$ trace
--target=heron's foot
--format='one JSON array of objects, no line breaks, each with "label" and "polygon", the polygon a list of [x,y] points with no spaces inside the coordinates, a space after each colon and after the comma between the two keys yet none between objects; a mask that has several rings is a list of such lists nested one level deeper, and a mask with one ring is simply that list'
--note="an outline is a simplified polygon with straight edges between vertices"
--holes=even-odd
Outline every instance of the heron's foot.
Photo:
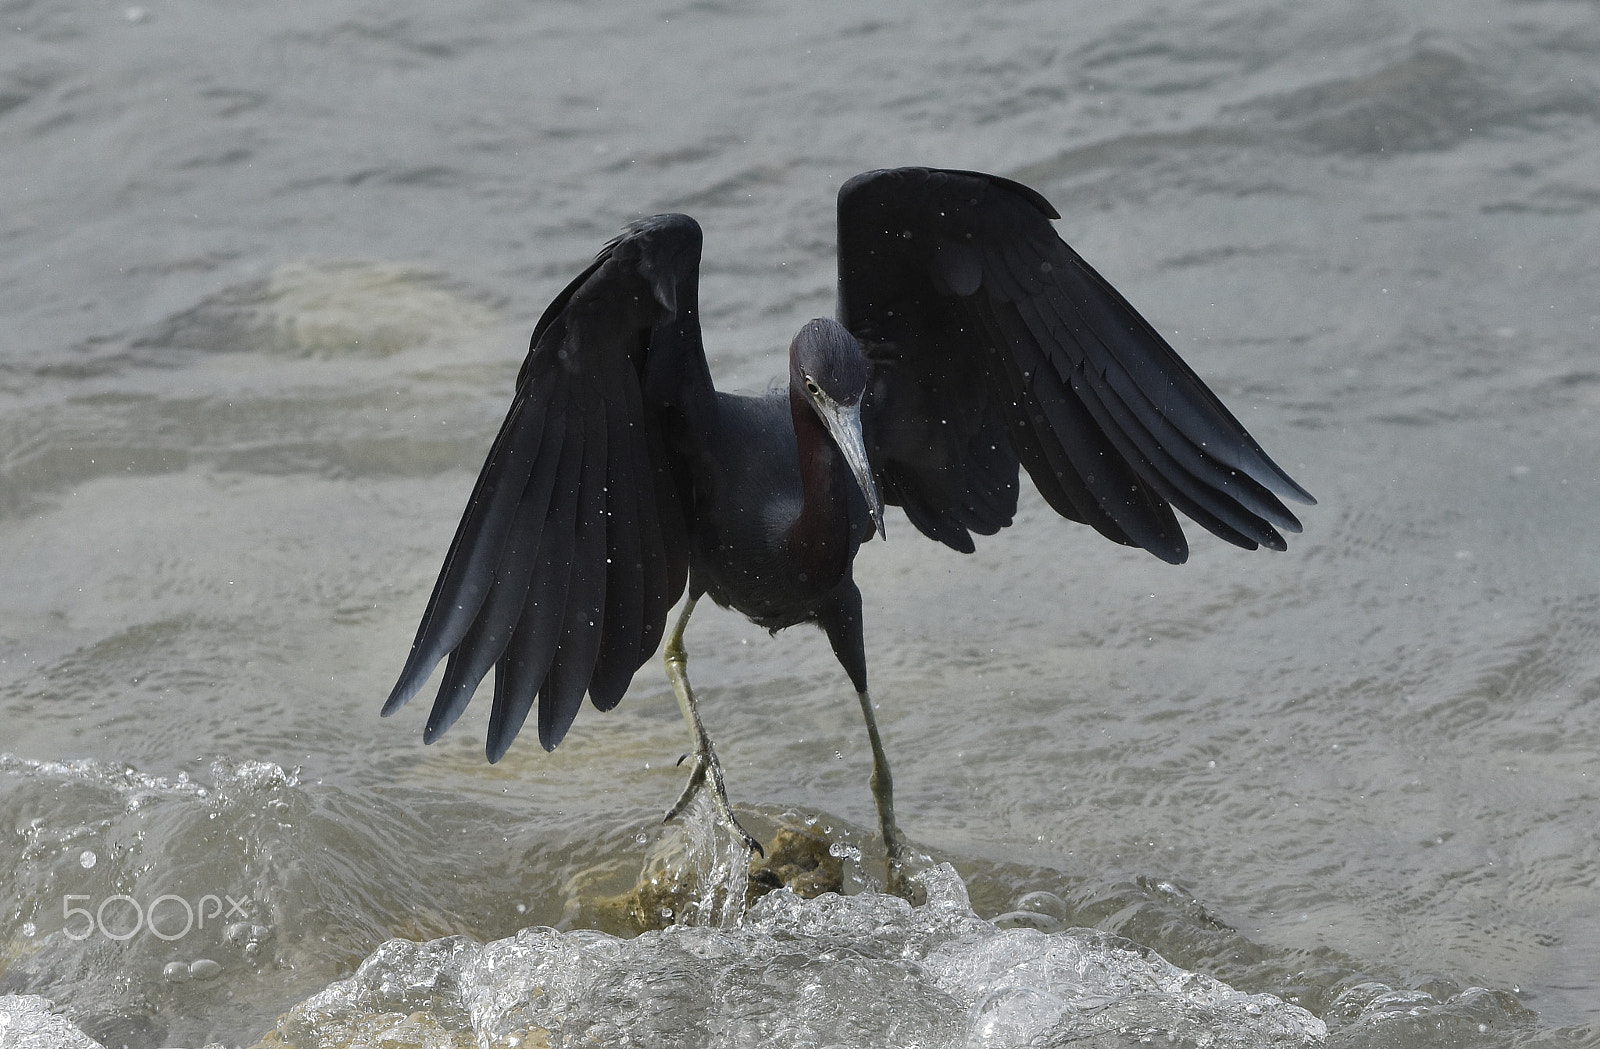
[{"label": "heron's foot", "polygon": [[896,830],[891,830],[885,837],[886,859],[886,878],[885,889],[891,894],[908,900],[912,898],[910,852]]},{"label": "heron's foot", "polygon": [[669,822],[682,813],[702,788],[710,786],[712,793],[712,802],[721,823],[753,853],[765,857],[765,852],[758,840],[743,828],[731,811],[720,764],[713,751],[707,750],[693,755],[690,777],[681,795],[668,811],[662,822]]}]

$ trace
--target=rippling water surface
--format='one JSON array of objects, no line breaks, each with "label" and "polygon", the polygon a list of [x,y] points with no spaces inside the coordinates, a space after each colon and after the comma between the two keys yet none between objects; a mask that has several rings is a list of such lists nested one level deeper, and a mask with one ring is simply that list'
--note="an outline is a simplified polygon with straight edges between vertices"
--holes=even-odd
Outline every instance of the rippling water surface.
[{"label": "rippling water surface", "polygon": [[[310,1045],[641,1044],[1174,1044],[1600,1045],[1600,293],[1600,7],[1581,1],[942,3],[874,9],[851,3],[238,3],[0,0],[0,929],[0,1045]],[[689,632],[697,686],[741,815],[769,841],[783,828],[829,846],[846,899],[769,896],[740,928],[674,927],[640,936],[618,893],[716,854],[698,822],[662,829],[687,740],[664,676],[648,665],[617,712],[585,712],[555,754],[522,740],[497,767],[482,761],[485,708],[424,749],[419,709],[377,720],[540,310],[623,221],[665,209],[692,212],[707,230],[702,300],[713,370],[729,388],[765,388],[798,325],[833,308],[833,193],[854,172],[906,162],[987,169],[1033,184],[1063,212],[1059,230],[1153,321],[1319,502],[1287,554],[1243,553],[1191,528],[1192,561],[1177,570],[1055,518],[1030,491],[1015,526],[965,558],[919,539],[902,517],[859,558],[873,680],[905,831],[930,861],[927,905],[912,911],[883,896],[860,713],[820,634],[766,634],[708,607]]]}]

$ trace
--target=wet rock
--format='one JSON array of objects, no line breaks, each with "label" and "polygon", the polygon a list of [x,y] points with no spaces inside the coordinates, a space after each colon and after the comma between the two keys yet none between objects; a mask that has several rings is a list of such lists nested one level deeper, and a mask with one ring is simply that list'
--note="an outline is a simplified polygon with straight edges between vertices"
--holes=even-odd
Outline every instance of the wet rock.
[{"label": "wet rock", "polygon": [[766,857],[755,857],[751,864],[746,900],[747,906],[777,888],[787,888],[803,898],[810,899],[827,892],[843,892],[843,860],[830,851],[830,843],[824,835],[811,828],[780,827],[768,844]]},{"label": "wet rock", "polygon": [[[725,909],[727,891],[739,891],[745,908],[777,888],[787,888],[805,899],[844,890],[843,860],[830,852],[829,838],[810,827],[781,826],[766,837],[766,856],[751,856],[742,889],[731,883],[738,880],[715,875],[716,864],[691,859],[697,854],[692,847],[685,851],[672,841],[650,855],[632,887],[609,894],[596,890],[619,875],[617,867],[595,868],[568,885],[573,898],[566,925],[598,929],[625,937],[678,924],[717,924],[704,920],[709,913]],[[710,884],[713,898],[708,900],[703,886]]]}]

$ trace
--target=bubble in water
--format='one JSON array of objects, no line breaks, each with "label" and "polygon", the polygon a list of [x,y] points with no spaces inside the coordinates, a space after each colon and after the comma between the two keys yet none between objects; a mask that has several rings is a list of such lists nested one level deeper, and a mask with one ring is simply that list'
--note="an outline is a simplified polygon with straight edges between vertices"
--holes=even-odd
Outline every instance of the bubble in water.
[{"label": "bubble in water", "polygon": [[162,977],[169,982],[185,982],[191,978],[190,967],[181,961],[174,961],[166,964],[162,970]]},{"label": "bubble in water", "polygon": [[35,924],[31,922],[24,922],[21,927],[21,931],[25,937],[32,938],[36,933],[37,929]]},{"label": "bubble in water", "polygon": [[1029,912],[1047,916],[1065,924],[1070,912],[1070,906],[1054,893],[1040,890],[1026,893],[1017,899],[1013,906],[1014,911]]},{"label": "bubble in water", "polygon": [[79,862],[82,867],[86,869],[91,869],[97,864],[97,854],[92,850],[84,850],[79,857]]},{"label": "bubble in water", "polygon": [[1033,929],[1041,932],[1048,933],[1060,931],[1066,927],[1062,921],[1047,913],[1019,909],[1001,914],[991,919],[997,927],[1009,929]]},{"label": "bubble in water", "polygon": [[223,967],[214,960],[202,958],[194,961],[188,967],[188,975],[195,980],[212,980],[223,973]]}]

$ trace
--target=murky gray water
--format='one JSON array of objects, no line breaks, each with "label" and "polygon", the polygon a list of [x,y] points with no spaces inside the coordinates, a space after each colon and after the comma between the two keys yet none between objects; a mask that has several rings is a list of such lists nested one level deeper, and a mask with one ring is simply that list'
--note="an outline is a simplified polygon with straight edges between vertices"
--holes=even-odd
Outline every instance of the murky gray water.
[{"label": "murky gray water", "polygon": [[[574,964],[665,974],[605,1000],[614,1034],[655,998],[748,1022],[681,1028],[687,1041],[872,1044],[872,1038],[1135,1041],[1154,1030],[1200,1046],[1310,1037],[1170,1008],[1087,1033],[1061,1017],[1134,1015],[1150,976],[1089,955],[1122,982],[1089,1003],[1025,967],[1061,965],[1080,925],[1118,934],[1253,1001],[1300,1004],[1342,1045],[1600,1045],[1600,431],[1600,10],[1593,2],[938,4],[873,12],[854,4],[209,3],[0,1],[0,753],[0,994],[43,995],[105,1045],[251,1044],[295,1006],[299,1044],[367,1044],[385,1015],[469,1031],[481,1006],[533,986],[518,929],[554,925]],[[858,709],[820,634],[766,634],[708,606],[690,629],[693,670],[735,800],[758,834],[812,819],[846,854],[860,911],[768,911],[724,938],[606,941],[592,898],[627,886],[661,842],[686,740],[669,688],[651,665],[615,713],[585,712],[554,755],[524,739],[494,768],[481,760],[486,708],[425,749],[420,709],[377,720],[539,311],[621,223],[646,212],[688,210],[707,230],[702,300],[714,371],[727,387],[764,388],[797,326],[832,309],[832,194],[855,171],[904,162],[980,168],[1028,181],[1058,205],[1063,234],[1150,317],[1320,503],[1287,554],[1242,553],[1191,529],[1192,562],[1177,570],[1057,519],[1030,494],[1016,526],[964,558],[918,538],[900,516],[859,560],[874,684],[906,834],[962,875],[980,926],[944,884],[958,951],[871,892],[874,820]],[[39,1002],[0,996],[0,1045],[43,1027]],[[902,1028],[808,1026],[844,1000]],[[733,988],[682,980],[688,958],[717,957]],[[919,961],[840,977],[832,960],[901,956]],[[1005,948],[1009,998],[970,958]],[[419,956],[384,940],[474,936]],[[1008,1023],[1018,996],[1047,1003],[1034,1027]],[[798,1020],[764,1027],[762,987]]]}]

